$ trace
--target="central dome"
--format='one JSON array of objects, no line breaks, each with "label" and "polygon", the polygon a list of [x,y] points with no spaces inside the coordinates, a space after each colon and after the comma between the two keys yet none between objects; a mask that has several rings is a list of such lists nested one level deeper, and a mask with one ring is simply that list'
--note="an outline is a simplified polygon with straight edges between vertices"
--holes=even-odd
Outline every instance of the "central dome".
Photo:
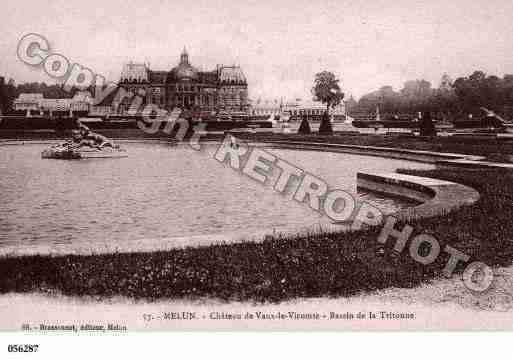
[{"label": "central dome", "polygon": [[189,63],[188,54],[185,47],[180,57],[180,61],[179,65],[172,69],[171,72],[174,78],[179,81],[196,80],[198,79],[198,70],[196,69]]},{"label": "central dome", "polygon": [[198,77],[198,72],[195,68],[188,64],[184,65],[185,64],[180,64],[172,70],[173,74],[177,80],[182,80],[191,79],[196,80]]}]

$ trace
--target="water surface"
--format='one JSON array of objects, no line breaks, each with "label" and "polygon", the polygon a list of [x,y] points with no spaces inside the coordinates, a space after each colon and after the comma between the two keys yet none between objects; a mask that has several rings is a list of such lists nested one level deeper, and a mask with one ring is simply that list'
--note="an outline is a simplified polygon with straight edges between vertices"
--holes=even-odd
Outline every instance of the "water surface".
[{"label": "water surface", "polygon": [[[41,159],[40,152],[49,145],[35,144],[0,146],[0,253],[58,252],[63,253],[146,250],[187,245],[205,244],[220,240],[237,240],[260,237],[264,233],[283,232],[287,233],[333,227],[329,219],[321,217],[304,204],[300,204],[221,164],[211,157],[218,145],[207,146],[207,151],[197,152],[185,145],[172,147],[162,144],[124,143],[130,157],[120,159],[60,160]],[[424,164],[376,157],[324,152],[269,149],[275,155],[326,180],[331,187],[344,189],[356,195],[356,173],[362,170],[393,171],[397,168],[427,168]],[[374,203],[386,212],[391,212],[407,204],[369,194],[358,194],[359,198]]]}]

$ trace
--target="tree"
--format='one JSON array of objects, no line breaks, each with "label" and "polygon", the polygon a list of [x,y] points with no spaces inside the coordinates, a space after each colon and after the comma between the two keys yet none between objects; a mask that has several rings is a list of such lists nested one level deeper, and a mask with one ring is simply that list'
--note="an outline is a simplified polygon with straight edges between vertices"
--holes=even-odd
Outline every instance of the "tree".
[{"label": "tree", "polygon": [[496,76],[487,76],[483,71],[476,71],[468,77],[462,77],[457,79],[454,84],[455,92],[458,99],[460,109],[464,112],[472,112],[476,113],[480,112],[480,107],[484,106],[489,108],[496,109],[504,104],[505,92],[505,82]]},{"label": "tree", "polygon": [[311,129],[308,121],[305,115],[302,119],[300,126],[298,130],[298,134],[301,134],[306,135],[311,134]]},{"label": "tree", "polygon": [[11,78],[7,84],[3,83],[0,87],[0,112],[5,113],[3,114],[10,112],[12,108],[12,104],[16,96],[16,88]]},{"label": "tree", "polygon": [[344,97],[344,95],[339,85],[339,81],[333,73],[328,71],[324,71],[316,74],[313,88],[312,89],[312,93],[315,101],[319,101],[326,105],[326,110],[321,122],[319,129],[319,134],[332,134],[333,132],[329,116],[329,109],[334,107],[340,104]]},{"label": "tree", "polygon": [[424,112],[420,121],[420,136],[436,136],[436,129],[432,119],[431,116],[430,112]]}]

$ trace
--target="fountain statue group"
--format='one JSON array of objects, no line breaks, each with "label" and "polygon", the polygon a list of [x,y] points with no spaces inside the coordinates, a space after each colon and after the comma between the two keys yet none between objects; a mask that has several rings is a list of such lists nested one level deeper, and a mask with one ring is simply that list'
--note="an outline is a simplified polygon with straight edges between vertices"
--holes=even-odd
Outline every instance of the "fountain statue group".
[{"label": "fountain statue group", "polygon": [[122,149],[111,140],[102,135],[92,131],[78,120],[71,132],[71,138],[63,144],[59,144],[47,149],[42,152],[42,158],[67,159],[98,158],[126,157],[126,151]]}]

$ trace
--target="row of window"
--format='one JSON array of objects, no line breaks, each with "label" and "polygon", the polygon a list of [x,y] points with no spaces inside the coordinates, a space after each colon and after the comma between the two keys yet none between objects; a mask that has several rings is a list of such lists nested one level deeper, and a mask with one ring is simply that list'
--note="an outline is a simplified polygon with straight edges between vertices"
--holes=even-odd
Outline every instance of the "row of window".
[{"label": "row of window", "polygon": [[[199,92],[203,89],[202,87],[197,85],[179,84],[175,85],[175,91],[180,92]],[[220,90],[223,93],[235,93],[240,88],[231,88],[221,87]],[[152,87],[151,90],[154,93],[161,93],[164,88],[160,87]],[[241,91],[239,92],[241,97],[245,96],[245,91]]]},{"label": "row of window", "polygon": [[[175,91],[180,92],[198,92],[200,91],[200,87],[196,86],[184,85],[176,85],[175,87]],[[151,89],[153,93],[161,93],[163,89],[164,88],[158,87],[152,87]]]},{"label": "row of window", "polygon": [[[238,93],[234,92],[233,93],[229,93],[219,94],[219,98],[227,100],[243,100],[246,98],[246,94],[243,92]],[[152,91],[152,96],[155,97],[159,97],[163,96],[162,92],[161,92],[160,88],[153,88]],[[216,94],[199,94],[200,98],[207,99],[211,97],[217,97]]]},{"label": "row of window", "polygon": [[281,111],[278,109],[254,109],[253,112],[254,115],[265,115],[276,114],[280,114]]},{"label": "row of window", "polygon": [[140,79],[126,78],[124,79],[120,82],[126,84],[133,83],[140,84],[144,84],[148,83],[148,80],[144,79]]},{"label": "row of window", "polygon": [[325,109],[301,109],[299,110],[290,110],[290,114],[293,115],[320,115],[324,114]]},{"label": "row of window", "polygon": [[[208,96],[203,97],[199,97],[197,100],[201,103],[205,105],[213,105],[217,102],[215,97]],[[149,100],[151,103],[163,106],[165,103],[165,98],[161,96],[151,96]],[[244,106],[239,104],[241,103],[235,99],[223,101],[219,101],[220,103],[224,103],[228,105],[237,106]],[[173,100],[174,103],[180,103],[184,101],[181,97],[174,97]],[[190,98],[186,101],[188,102],[191,101],[196,103],[196,99]]]},{"label": "row of window", "polygon": [[[126,84],[132,83],[135,84],[148,84],[149,80],[148,79],[140,78],[133,78],[129,77],[131,78],[126,78],[121,80],[121,83]],[[243,81],[232,80],[234,79],[230,80],[225,80],[220,82],[221,84],[232,85],[245,85],[247,84]],[[152,78],[153,82],[164,82],[164,78]]]}]

